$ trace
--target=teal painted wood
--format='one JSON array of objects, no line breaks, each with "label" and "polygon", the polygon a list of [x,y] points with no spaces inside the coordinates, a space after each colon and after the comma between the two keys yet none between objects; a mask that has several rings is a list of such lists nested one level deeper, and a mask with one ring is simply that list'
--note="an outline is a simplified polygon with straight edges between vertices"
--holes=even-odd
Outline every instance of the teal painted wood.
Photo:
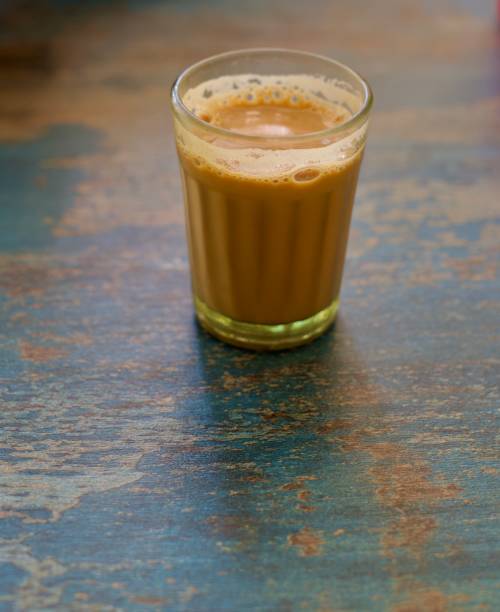
[{"label": "teal painted wood", "polygon": [[[227,3],[155,2],[120,4],[51,2],[4,8],[0,56],[0,348],[1,436],[0,609],[5,610],[393,610],[397,611],[498,610],[498,457],[499,289],[498,285],[500,118],[497,29],[487,2],[307,2]],[[179,181],[167,105],[169,83],[182,67],[203,56],[232,48],[270,44],[296,47],[331,55],[359,69],[374,85],[376,104],[355,210],[340,316],[334,331],[302,350],[270,355],[252,354],[222,345],[199,330],[193,323]]]}]

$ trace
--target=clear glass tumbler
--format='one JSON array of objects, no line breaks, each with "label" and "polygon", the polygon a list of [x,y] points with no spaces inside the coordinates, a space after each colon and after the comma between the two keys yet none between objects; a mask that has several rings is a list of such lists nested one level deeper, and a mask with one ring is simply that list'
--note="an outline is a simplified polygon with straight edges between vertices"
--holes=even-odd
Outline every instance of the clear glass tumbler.
[{"label": "clear glass tumbler", "polygon": [[[334,321],[337,311],[352,208],[365,141],[372,96],[369,85],[353,70],[335,61],[314,54],[278,49],[251,49],[222,54],[197,63],[183,72],[173,84],[171,99],[185,202],[186,223],[195,311],[200,324],[213,335],[231,344],[253,349],[272,350],[294,347],[309,341],[323,333]],[[237,118],[242,107],[248,124],[253,115],[269,108],[275,115],[283,109],[299,128],[293,132],[275,125],[260,125],[257,133]],[[320,108],[331,118],[326,128],[310,131],[301,129],[301,111]],[[215,122],[211,111],[230,107],[236,127]]]}]

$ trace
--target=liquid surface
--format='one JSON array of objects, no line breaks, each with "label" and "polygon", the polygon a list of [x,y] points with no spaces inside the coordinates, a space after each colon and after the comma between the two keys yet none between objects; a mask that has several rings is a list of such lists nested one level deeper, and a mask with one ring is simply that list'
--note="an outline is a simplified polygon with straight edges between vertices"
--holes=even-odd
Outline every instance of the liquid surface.
[{"label": "liquid surface", "polygon": [[297,102],[293,104],[284,102],[279,104],[251,103],[225,104],[209,113],[204,113],[203,119],[214,125],[242,134],[255,136],[272,137],[299,135],[318,132],[335,126],[343,121],[344,117],[325,106]]},{"label": "liquid surface", "polygon": [[[187,228],[194,294],[208,307],[236,321],[273,325],[303,320],[330,306],[339,295],[353,202],[361,156],[360,148],[340,164],[334,159],[330,165],[315,163],[316,149],[301,153],[312,163],[306,164],[287,163],[287,151],[262,151],[250,149],[248,155],[261,162],[264,175],[247,172],[240,161],[242,152],[228,152],[219,146],[210,159],[212,149],[191,150],[178,140],[185,196]],[[256,94],[256,90],[229,92],[224,96],[208,96],[197,99],[196,112],[204,121],[242,134],[268,136],[294,135],[320,131],[345,120],[348,115],[338,107],[297,95],[290,87]],[[289,151],[292,159],[296,152]]]}]

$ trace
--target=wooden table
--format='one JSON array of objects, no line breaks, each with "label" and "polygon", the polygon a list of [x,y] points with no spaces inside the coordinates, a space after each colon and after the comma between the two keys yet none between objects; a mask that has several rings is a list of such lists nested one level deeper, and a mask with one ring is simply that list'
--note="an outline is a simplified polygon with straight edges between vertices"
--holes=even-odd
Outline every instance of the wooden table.
[{"label": "wooden table", "polygon": [[[0,328],[1,440],[0,603],[1,610],[91,610],[300,611],[391,610],[395,611],[498,610],[498,521],[498,446],[495,421],[499,402],[499,287],[496,270],[499,255],[500,131],[499,33],[489,1],[300,1],[76,2],[3,3],[0,45]],[[355,209],[339,320],[334,331],[302,350],[266,355],[236,350],[213,340],[197,328],[192,315],[181,195],[168,106],[169,83],[184,66],[211,53],[248,46],[289,46],[326,54],[354,66],[373,84],[376,103]]]}]

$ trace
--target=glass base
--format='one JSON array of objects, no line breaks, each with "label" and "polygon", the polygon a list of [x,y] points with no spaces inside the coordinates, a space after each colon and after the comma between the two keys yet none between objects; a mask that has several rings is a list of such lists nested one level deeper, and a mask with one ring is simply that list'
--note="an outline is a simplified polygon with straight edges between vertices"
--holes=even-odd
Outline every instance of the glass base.
[{"label": "glass base", "polygon": [[287,349],[307,343],[324,333],[334,321],[339,307],[339,301],[335,300],[326,308],[306,319],[283,324],[268,325],[248,323],[234,320],[212,309],[194,295],[195,312],[202,327],[211,334],[221,340],[233,345],[249,349],[266,351]]}]

